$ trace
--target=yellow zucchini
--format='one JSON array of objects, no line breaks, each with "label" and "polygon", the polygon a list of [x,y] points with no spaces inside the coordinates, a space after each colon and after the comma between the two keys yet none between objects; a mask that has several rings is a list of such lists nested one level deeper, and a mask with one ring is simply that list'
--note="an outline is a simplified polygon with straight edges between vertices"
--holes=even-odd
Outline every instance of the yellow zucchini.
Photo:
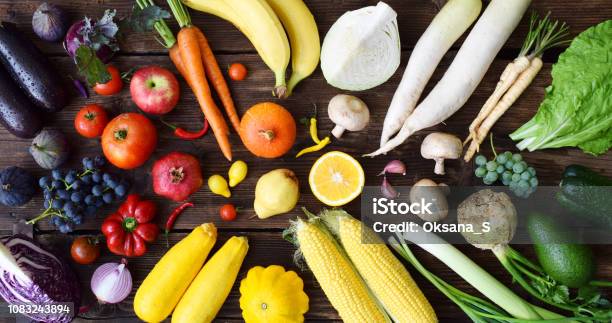
[{"label": "yellow zucchini", "polygon": [[216,241],[217,235],[216,227],[211,223],[206,223],[197,227],[188,235],[171,248],[158,262],[145,279],[137,291],[134,301],[134,311],[141,320],[148,322],[160,322],[167,318],[179,301],[181,297],[199,271]]},{"label": "yellow zucchini", "polygon": [[172,322],[181,323],[204,323],[211,322],[215,317],[225,301],[237,277],[240,268],[248,250],[248,241],[246,237],[234,237],[229,239],[211,258],[204,266],[182,297],[172,315]]}]

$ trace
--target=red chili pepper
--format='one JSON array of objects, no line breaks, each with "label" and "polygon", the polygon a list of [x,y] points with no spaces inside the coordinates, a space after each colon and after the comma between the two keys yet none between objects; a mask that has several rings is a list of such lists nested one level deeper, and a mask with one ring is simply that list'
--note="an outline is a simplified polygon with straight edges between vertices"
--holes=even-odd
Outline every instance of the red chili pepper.
[{"label": "red chili pepper", "polygon": [[179,215],[188,207],[190,207],[194,206],[194,204],[190,202],[186,202],[174,209],[168,218],[165,225],[164,234],[166,240],[166,244],[168,248],[169,246],[168,235],[174,224],[174,223]]},{"label": "red chili pepper", "polygon": [[191,140],[192,140],[200,138],[206,134],[209,128],[209,124],[207,120],[208,119],[204,119],[204,123],[203,127],[200,131],[196,132],[192,132],[176,126],[176,125],[171,124],[164,121],[160,119],[162,123],[163,123],[169,127],[174,130],[174,135],[182,139]]},{"label": "red chili pepper", "polygon": [[168,218],[168,219],[165,226],[165,234],[167,235],[172,228],[178,216],[179,215],[188,207],[192,207],[195,205],[191,202],[187,202],[183,204],[174,209],[173,211]]}]

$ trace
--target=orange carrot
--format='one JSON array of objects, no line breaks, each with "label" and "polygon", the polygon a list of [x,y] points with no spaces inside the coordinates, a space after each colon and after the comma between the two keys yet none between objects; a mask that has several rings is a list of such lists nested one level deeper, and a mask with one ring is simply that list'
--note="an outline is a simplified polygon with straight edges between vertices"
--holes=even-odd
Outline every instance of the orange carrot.
[{"label": "orange carrot", "polygon": [[240,119],[237,112],[227,83],[220,69],[217,61],[212,51],[206,38],[203,33],[199,28],[195,27],[197,29],[198,41],[206,74],[209,81],[215,89],[224,107],[228,117],[236,132],[239,133],[240,125]]},{"label": "orange carrot", "polygon": [[184,26],[178,33],[177,38],[177,42],[184,71],[189,84],[197,99],[200,106],[212,129],[216,139],[225,157],[231,161],[232,159],[231,145],[228,137],[229,129],[226,122],[214,101],[208,83],[206,79],[204,65],[202,61],[202,56],[198,40],[198,35],[197,28],[190,26]]},{"label": "orange carrot", "polygon": [[181,56],[179,47],[176,44],[170,48],[169,49],[169,56],[171,60],[175,66],[180,75],[186,80],[190,88],[192,86],[191,85],[187,75],[186,75]]}]

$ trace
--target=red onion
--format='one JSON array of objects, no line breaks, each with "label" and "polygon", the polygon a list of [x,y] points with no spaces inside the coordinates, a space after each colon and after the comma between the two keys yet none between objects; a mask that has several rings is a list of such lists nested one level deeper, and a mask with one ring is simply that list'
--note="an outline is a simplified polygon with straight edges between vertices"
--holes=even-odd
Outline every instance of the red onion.
[{"label": "red onion", "polygon": [[400,174],[405,175],[406,173],[406,167],[404,163],[402,161],[398,160],[392,160],[385,166],[383,170],[378,176],[387,174],[385,173]]},{"label": "red onion", "polygon": [[381,187],[381,192],[384,197],[391,199],[397,198],[400,195],[388,181],[384,175],[383,180]]},{"label": "red onion", "polygon": [[122,259],[121,263],[106,263],[97,268],[92,277],[91,282],[91,289],[100,302],[113,304],[123,301],[130,293],[132,289],[132,278],[130,273],[126,266],[128,262],[124,259]]}]

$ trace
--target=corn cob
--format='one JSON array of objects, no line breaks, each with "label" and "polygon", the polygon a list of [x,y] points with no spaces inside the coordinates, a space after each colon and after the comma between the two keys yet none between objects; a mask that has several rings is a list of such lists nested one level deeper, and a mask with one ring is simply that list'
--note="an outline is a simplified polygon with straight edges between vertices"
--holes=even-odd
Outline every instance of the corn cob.
[{"label": "corn cob", "polygon": [[322,212],[321,216],[334,234],[339,238],[341,244],[357,270],[377,299],[395,322],[417,322],[422,323],[437,322],[437,317],[432,307],[406,269],[377,235],[367,227],[344,211],[340,210],[331,210]]},{"label": "corn cob", "polygon": [[316,220],[306,221],[299,219],[295,226],[296,237],[303,257],[332,305],[338,312],[343,321],[360,323],[369,322],[387,322],[387,317],[370,294],[365,284],[354,269],[328,231],[320,224],[316,223]]},{"label": "corn cob", "polygon": [[238,237],[234,236],[229,239],[206,263],[189,287],[177,305],[172,315],[172,323],[203,323],[212,322],[228,296],[238,274],[240,268],[248,250],[248,241],[246,237]]}]

